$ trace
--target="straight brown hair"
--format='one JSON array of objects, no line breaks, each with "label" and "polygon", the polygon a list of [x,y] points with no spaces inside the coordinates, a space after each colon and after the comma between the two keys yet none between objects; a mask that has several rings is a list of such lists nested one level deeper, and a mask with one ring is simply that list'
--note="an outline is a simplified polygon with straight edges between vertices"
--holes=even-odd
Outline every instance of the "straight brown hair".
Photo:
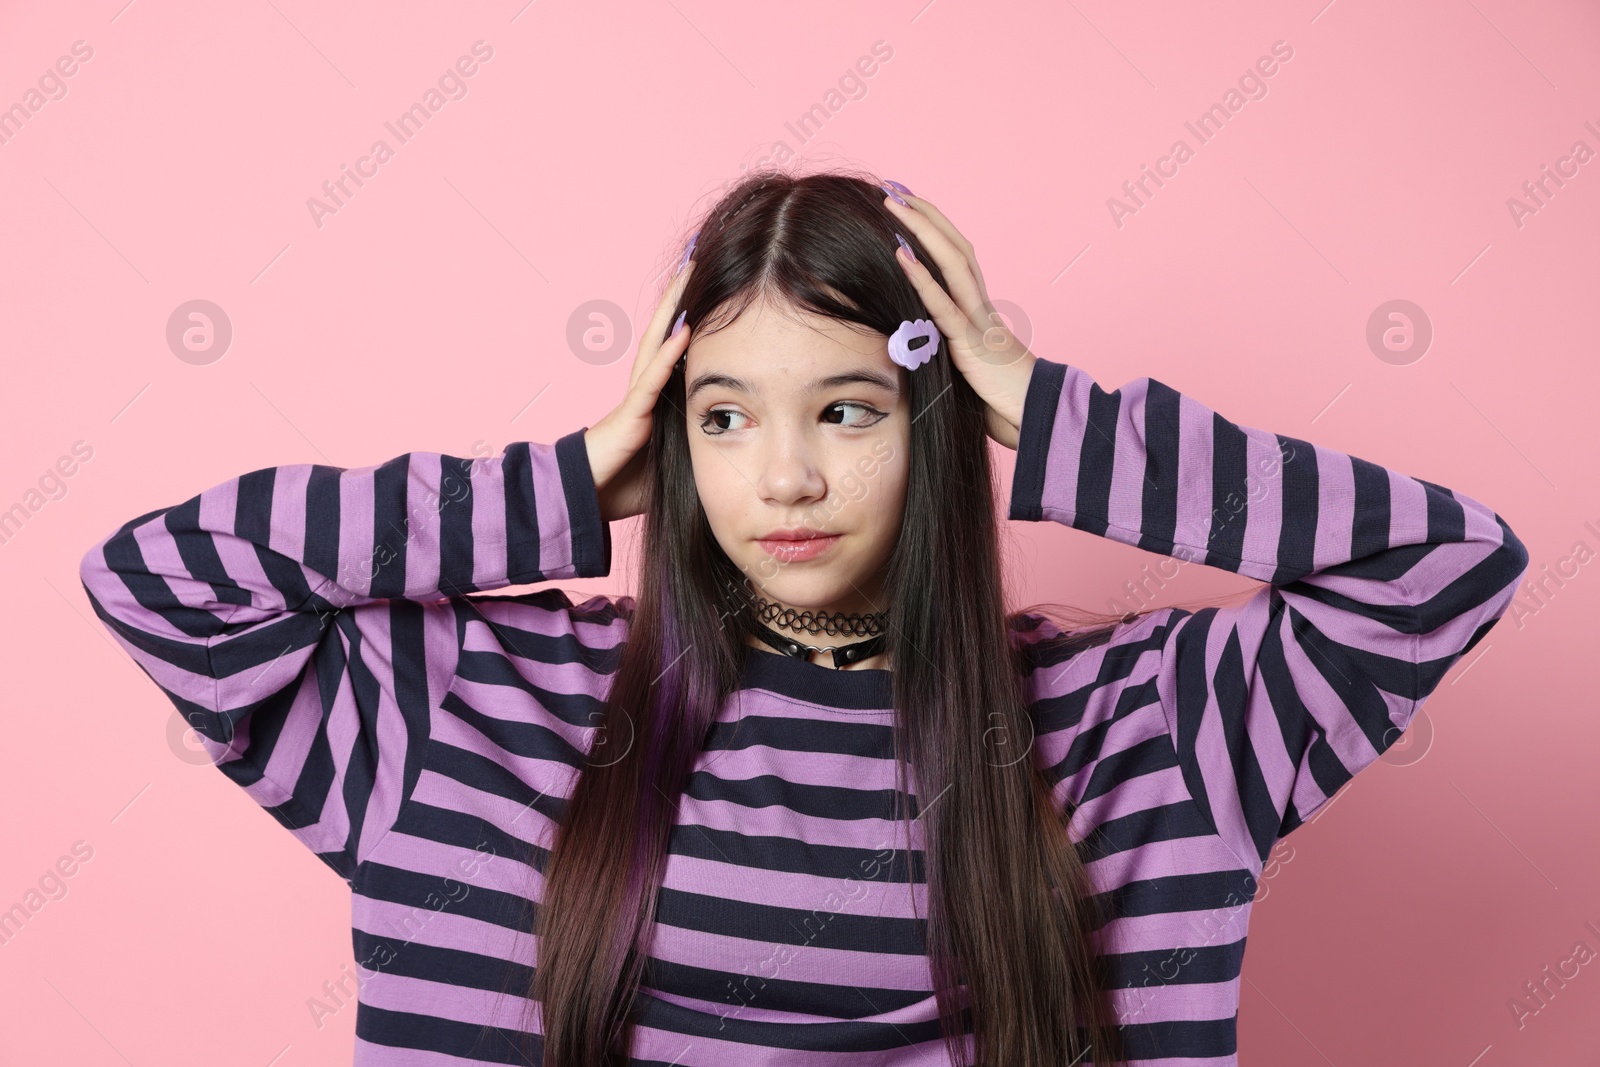
[{"label": "straight brown hair", "polygon": [[[1087,877],[1085,846],[1072,842],[1040,768],[1026,755],[1036,730],[1027,695],[1028,657],[1012,635],[1040,617],[1008,614],[1003,602],[996,492],[981,400],[946,357],[901,376],[912,413],[907,498],[926,505],[908,509],[886,576],[897,776],[907,822],[923,815],[928,906],[926,942],[950,1062],[963,1063],[964,1025],[971,1025],[975,1063],[999,1067],[1110,1066],[1126,1062],[1101,960],[1091,938],[1109,917]],[[545,1067],[587,1067],[626,1062],[634,1031],[631,1014],[679,797],[721,704],[737,688],[746,647],[738,592],[744,577],[713,538],[692,480],[681,361],[657,402],[646,454],[650,491],[642,528],[639,590],[595,741],[555,832],[537,912],[538,961],[528,996],[540,1006]],[[905,319],[932,318],[894,258],[896,224],[876,179],[837,172],[803,176],[767,172],[746,177],[715,203],[699,226],[694,268],[679,304],[696,336],[722,328],[760,295],[889,335]],[[1111,616],[1078,612],[1094,624],[1069,639],[1084,648],[1109,636]],[[920,261],[945,282],[927,250],[907,232]],[[961,984],[969,991],[970,1008],[957,1003]]]}]

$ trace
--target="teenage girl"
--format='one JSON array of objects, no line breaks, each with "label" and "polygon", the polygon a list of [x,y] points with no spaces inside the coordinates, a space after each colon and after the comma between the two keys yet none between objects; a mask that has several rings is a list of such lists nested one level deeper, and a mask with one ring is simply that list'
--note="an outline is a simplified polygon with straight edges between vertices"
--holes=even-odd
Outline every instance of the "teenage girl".
[{"label": "teenage girl", "polygon": [[[1153,378],[1105,392],[1085,368],[1033,354],[993,314],[974,249],[935,205],[900,185],[836,173],[746,178],[705,216],[643,335],[622,402],[591,427],[475,460],[419,451],[355,470],[300,463],[250,472],[115,529],[83,558],[82,580],[98,615],[204,739],[218,766],[351,885],[358,988],[356,1064],[932,1065],[1235,1064],[1240,973],[1251,899],[1274,846],[1397,739],[1447,671],[1505,612],[1528,557],[1498,514],[1464,494],[1295,438],[1242,426]],[[1053,522],[1265,583],[1230,608],[1162,608],[1072,627],[1003,604],[991,438],[1013,454],[1008,518]],[[553,586],[513,596],[491,590],[611,572],[610,522],[643,515],[638,595],[573,600]]]}]

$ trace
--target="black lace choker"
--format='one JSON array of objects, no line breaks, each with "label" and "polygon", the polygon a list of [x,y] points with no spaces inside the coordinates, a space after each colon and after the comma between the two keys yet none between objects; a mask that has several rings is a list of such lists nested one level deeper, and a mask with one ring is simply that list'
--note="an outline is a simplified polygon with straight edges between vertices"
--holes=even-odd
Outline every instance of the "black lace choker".
[{"label": "black lace choker", "polygon": [[[756,636],[785,655],[809,661],[810,654],[826,652],[831,655],[835,668],[866,659],[881,652],[886,642],[887,612],[865,614],[833,612],[796,611],[755,595],[753,612],[747,613],[747,621]],[[814,634],[854,636],[874,634],[865,640],[849,644],[818,647],[801,642],[767,626],[766,622],[776,622]]]}]

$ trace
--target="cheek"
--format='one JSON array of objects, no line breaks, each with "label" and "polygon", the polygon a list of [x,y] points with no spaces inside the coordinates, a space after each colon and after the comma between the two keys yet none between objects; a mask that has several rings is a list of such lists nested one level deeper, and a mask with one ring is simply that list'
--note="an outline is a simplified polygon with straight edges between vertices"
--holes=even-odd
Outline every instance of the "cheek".
[{"label": "cheek", "polygon": [[741,504],[738,473],[731,465],[701,449],[691,446],[691,462],[697,494],[710,526],[719,537],[737,518]]},{"label": "cheek", "polygon": [[908,468],[905,446],[897,442],[887,442],[876,446],[874,450],[857,456],[849,473],[840,482],[840,491],[850,502],[848,506],[856,514],[860,530],[870,531],[874,541],[891,544],[898,539],[907,502]]},{"label": "cheek", "polygon": [[882,506],[882,521],[885,527],[885,538],[897,541],[903,521],[907,500],[908,476],[904,462],[895,461],[887,465],[880,471]]}]

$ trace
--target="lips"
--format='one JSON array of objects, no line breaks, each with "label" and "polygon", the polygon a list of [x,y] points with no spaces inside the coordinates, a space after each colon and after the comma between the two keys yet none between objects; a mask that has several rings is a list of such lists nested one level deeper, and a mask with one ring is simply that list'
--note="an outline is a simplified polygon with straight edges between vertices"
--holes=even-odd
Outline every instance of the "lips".
[{"label": "lips", "polygon": [[825,533],[808,527],[783,527],[772,531],[756,540],[762,549],[780,562],[798,562],[816,558],[829,550],[840,540],[842,535]]},{"label": "lips", "polygon": [[807,527],[780,527],[759,538],[760,541],[801,541],[810,540],[820,537],[835,536]]}]

